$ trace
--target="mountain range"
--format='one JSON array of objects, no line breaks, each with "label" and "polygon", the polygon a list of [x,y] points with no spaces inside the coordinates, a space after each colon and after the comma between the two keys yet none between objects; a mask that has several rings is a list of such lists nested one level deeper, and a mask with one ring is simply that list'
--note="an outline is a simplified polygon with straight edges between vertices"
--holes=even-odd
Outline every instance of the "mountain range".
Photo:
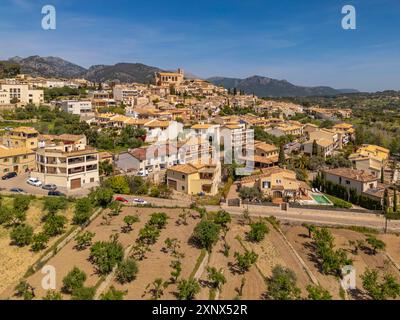
[{"label": "mountain range", "polygon": [[358,91],[354,89],[335,89],[330,87],[324,86],[308,87],[295,85],[285,80],[278,80],[266,77],[256,75],[243,79],[235,78],[215,77],[209,78],[206,80],[218,86],[222,86],[228,89],[236,88],[238,91],[241,90],[248,94],[254,94],[261,97],[274,97],[297,96],[321,96],[336,95],[344,93],[353,93]]},{"label": "mountain range", "polygon": [[[9,61],[20,65],[22,73],[34,76],[65,78],[84,78],[93,82],[101,82],[112,81],[124,83],[134,82],[141,83],[150,83],[154,81],[154,72],[166,71],[159,68],[138,63],[118,63],[114,65],[94,65],[87,69],[78,65],[57,57],[48,57],[32,56],[26,58],[16,57],[10,58]],[[253,76],[244,79],[220,77],[213,77],[206,80],[216,85],[222,86],[228,89],[235,88],[249,94],[254,94],[261,97],[300,96],[316,96],[335,95],[343,93],[359,92],[353,89],[334,89],[330,87],[323,86],[311,87],[297,86],[285,80],[278,80],[261,76]],[[187,78],[193,78],[196,76],[191,75]]]}]

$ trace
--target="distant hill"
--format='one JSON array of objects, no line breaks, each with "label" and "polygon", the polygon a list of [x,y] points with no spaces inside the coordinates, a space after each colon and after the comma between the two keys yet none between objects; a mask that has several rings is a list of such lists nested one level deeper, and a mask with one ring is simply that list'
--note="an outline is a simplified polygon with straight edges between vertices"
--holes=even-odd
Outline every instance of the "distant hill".
[{"label": "distant hill", "polygon": [[310,87],[297,86],[285,80],[278,80],[266,77],[258,76],[256,75],[245,79],[217,77],[208,78],[207,81],[219,86],[222,86],[227,89],[231,89],[235,88],[239,91],[240,90],[248,94],[254,94],[261,97],[274,97],[297,96],[316,96],[335,95],[343,93],[358,92],[357,90],[347,89],[343,89],[339,90],[324,86]]},{"label": "distant hill", "polygon": [[162,71],[161,69],[154,67],[138,63],[119,63],[111,66],[101,65],[93,66],[88,69],[82,76],[86,79],[95,82],[118,81],[123,83],[127,82],[148,83],[154,83],[154,73]]},{"label": "distant hill", "polygon": [[27,58],[15,57],[8,60],[19,64],[21,68],[20,72],[25,74],[29,74],[33,76],[54,77],[68,78],[77,77],[81,76],[86,70],[86,69],[82,67],[57,57],[48,57],[32,56]]},{"label": "distant hill", "polygon": [[[124,83],[134,82],[141,83],[152,83],[154,80],[154,74],[163,70],[157,67],[150,66],[139,63],[118,63],[114,65],[95,65],[87,69],[58,57],[48,57],[32,56],[27,58],[15,57],[8,59],[8,64],[12,65],[12,73],[20,65],[20,72],[34,76],[65,78],[83,78],[95,82],[101,82],[112,81]],[[330,87],[318,86],[320,87],[305,87],[292,84],[285,80],[278,80],[260,76],[253,76],[245,79],[218,77],[209,78],[207,81],[226,88],[241,90],[249,94],[254,94],[261,97],[310,96],[316,96],[335,95],[343,93],[353,93],[359,91],[351,89],[334,89]],[[188,79],[199,78],[187,72],[186,76]],[[5,67],[3,62],[3,76]]]}]

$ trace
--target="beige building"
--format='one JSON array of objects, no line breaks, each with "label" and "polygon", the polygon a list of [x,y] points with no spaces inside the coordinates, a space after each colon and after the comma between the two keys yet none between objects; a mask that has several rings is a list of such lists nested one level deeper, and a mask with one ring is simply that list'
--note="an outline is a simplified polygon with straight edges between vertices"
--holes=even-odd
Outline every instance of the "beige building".
[{"label": "beige building", "polygon": [[9,83],[0,85],[1,92],[4,91],[8,92],[10,102],[5,97],[6,104],[8,104],[15,100],[22,105],[31,104],[39,105],[44,102],[44,94],[43,90],[34,89],[30,89],[29,84],[14,84]]},{"label": "beige building", "polygon": [[[309,140],[305,142],[302,146],[304,153],[311,156],[313,152],[313,145],[315,140],[317,145],[318,155],[325,157],[332,155],[335,150],[342,148],[343,142],[341,133],[332,131],[327,129],[318,129],[314,131],[310,130],[307,134]],[[312,128],[311,126],[306,129]]]},{"label": "beige building", "polygon": [[39,133],[36,129],[29,127],[16,127],[7,133],[3,138],[3,143],[6,147],[11,148],[19,148],[24,147],[30,149],[36,149],[38,146],[38,137]]},{"label": "beige building", "polygon": [[375,176],[365,171],[348,168],[337,168],[333,169],[323,170],[325,177],[326,181],[329,181],[335,184],[340,185],[344,187],[349,190],[353,189],[357,191],[357,194],[361,194],[371,189],[376,189],[378,185],[378,178]]},{"label": "beige building", "polygon": [[39,147],[36,153],[37,171],[33,175],[45,184],[52,184],[69,189],[77,189],[83,187],[91,187],[96,186],[99,182],[99,156],[97,150],[86,146],[86,136],[64,135],[59,136],[50,137],[44,141],[40,142]]},{"label": "beige building", "polygon": [[309,187],[305,182],[296,179],[296,173],[293,171],[276,167],[262,169],[262,173],[243,178],[239,183],[239,188],[244,187],[257,187],[266,197],[270,197],[272,199],[281,199],[288,198],[294,200],[299,199],[308,195]]},{"label": "beige building", "polygon": [[31,170],[35,169],[35,152],[32,150],[24,147],[14,148],[7,148],[0,145],[0,174],[3,175],[9,172],[16,172],[17,174],[21,174]]},{"label": "beige building", "polygon": [[178,69],[178,72],[159,72],[155,74],[156,84],[157,86],[168,87],[172,86],[175,87],[179,86],[183,83],[184,79],[184,72],[182,69]]},{"label": "beige building", "polygon": [[179,165],[172,167],[167,170],[167,183],[168,187],[174,190],[191,195],[195,195],[203,193],[206,195],[216,195],[218,192],[218,188],[221,181],[221,167],[220,163],[214,164],[205,164],[191,163],[187,164]]},{"label": "beige building", "polygon": [[9,91],[5,90],[1,89],[3,90],[0,90],[0,105],[9,105],[11,100]]}]

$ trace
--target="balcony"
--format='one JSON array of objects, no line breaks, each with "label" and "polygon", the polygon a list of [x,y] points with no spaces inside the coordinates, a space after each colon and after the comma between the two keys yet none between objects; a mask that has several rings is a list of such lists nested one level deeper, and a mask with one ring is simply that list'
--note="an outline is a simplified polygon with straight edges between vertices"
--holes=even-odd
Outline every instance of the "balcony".
[{"label": "balcony", "polygon": [[68,169],[68,173],[69,175],[74,174],[82,173],[85,172],[85,167],[78,167],[76,168]]}]

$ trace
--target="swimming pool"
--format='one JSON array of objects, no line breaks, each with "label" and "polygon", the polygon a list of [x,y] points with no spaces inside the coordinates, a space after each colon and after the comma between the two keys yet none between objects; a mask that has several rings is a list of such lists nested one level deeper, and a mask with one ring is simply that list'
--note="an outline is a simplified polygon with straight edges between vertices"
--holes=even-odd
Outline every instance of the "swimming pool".
[{"label": "swimming pool", "polygon": [[312,194],[311,196],[315,201],[316,202],[320,205],[332,205],[332,204],[328,198],[323,195]]}]

